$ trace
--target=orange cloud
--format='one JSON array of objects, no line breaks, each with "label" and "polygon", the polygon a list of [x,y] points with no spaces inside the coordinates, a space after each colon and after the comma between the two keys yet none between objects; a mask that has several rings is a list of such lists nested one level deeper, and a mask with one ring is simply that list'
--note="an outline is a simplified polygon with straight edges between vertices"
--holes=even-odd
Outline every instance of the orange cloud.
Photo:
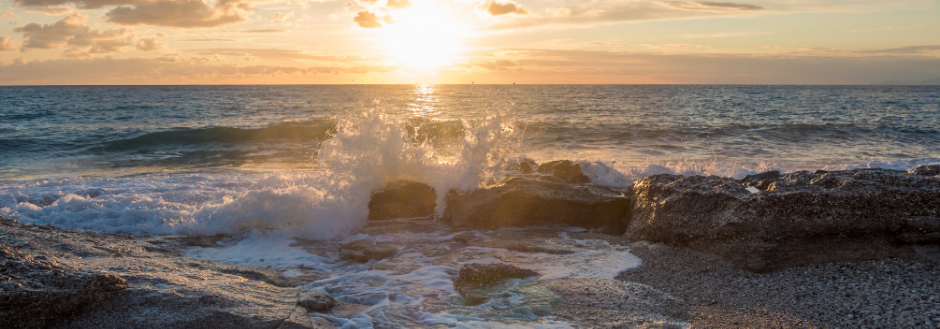
[{"label": "orange cloud", "polygon": [[411,6],[409,0],[388,0],[386,6],[390,8],[399,9],[410,8]]},{"label": "orange cloud", "polygon": [[726,2],[690,1],[660,1],[659,3],[676,8],[690,10],[715,11],[754,11],[761,10],[764,8],[754,5]]},{"label": "orange cloud", "polygon": [[40,49],[69,48],[62,55],[73,57],[85,57],[93,53],[111,53],[121,51],[121,49],[132,44],[135,36],[131,31],[123,28],[104,31],[94,29],[84,24],[88,17],[80,14],[72,14],[54,23],[41,25],[37,23],[33,23],[13,29],[17,32],[21,32],[26,39],[22,45],[23,49]]},{"label": "orange cloud", "polygon": [[369,29],[370,28],[381,28],[383,25],[379,22],[379,18],[375,14],[368,11],[359,11],[353,21],[360,27]]},{"label": "orange cloud", "polygon": [[235,0],[222,0],[217,2],[211,8],[204,0],[183,0],[179,1],[159,0],[150,2],[144,2],[136,4],[132,7],[121,6],[113,9],[105,14],[108,22],[120,25],[148,25],[185,28],[206,28],[224,26],[248,20],[247,16],[249,12],[253,10],[248,3]]},{"label": "orange cloud", "polygon": [[508,1],[504,3],[500,3],[493,0],[488,0],[480,5],[480,9],[488,13],[493,16],[496,16],[509,14],[528,15],[528,10],[522,6],[511,1]]},{"label": "orange cloud", "polygon": [[292,16],[293,16],[293,12],[289,13],[284,13],[276,12],[272,19],[273,21],[278,22],[283,22],[285,21]]},{"label": "orange cloud", "polygon": [[165,44],[158,42],[155,37],[150,37],[146,38],[139,39],[136,45],[136,50],[146,51],[150,51],[162,49],[164,48]]},{"label": "orange cloud", "polygon": [[10,40],[9,42],[9,37],[4,36],[0,36],[0,51],[11,51],[16,50],[15,44],[13,44]]}]

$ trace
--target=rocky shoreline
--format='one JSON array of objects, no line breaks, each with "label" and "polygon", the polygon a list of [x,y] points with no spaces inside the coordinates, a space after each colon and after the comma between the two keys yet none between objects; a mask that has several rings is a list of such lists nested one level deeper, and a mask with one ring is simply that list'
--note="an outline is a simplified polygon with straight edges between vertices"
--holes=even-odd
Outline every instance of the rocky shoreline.
[{"label": "rocky shoreline", "polygon": [[[592,184],[576,162],[560,161],[537,166],[533,161],[520,164],[520,173],[501,186],[467,193],[449,192],[443,223],[421,220],[400,222],[391,218],[431,216],[436,194],[422,183],[398,182],[374,194],[369,208],[376,210],[364,232],[453,230],[452,246],[491,246],[524,253],[563,255],[588,248],[569,239],[594,239],[631,252],[643,260],[644,265],[609,279],[555,279],[540,283],[559,300],[553,315],[585,327],[681,327],[684,322],[696,327],[749,327],[940,328],[940,191],[940,166],[918,167],[907,172],[879,169],[758,174],[741,179],[652,175],[622,189]],[[22,223],[0,217],[0,318],[16,328],[159,327],[333,328],[335,323],[309,314],[355,314],[365,307],[297,287],[330,275],[301,267],[288,277],[281,268],[234,265],[184,257],[183,251],[192,246],[215,247],[215,237],[156,237],[109,234]],[[359,241],[338,246],[342,260],[371,264],[378,260],[392,260],[379,265],[394,270],[394,260],[409,242],[363,243]],[[473,291],[502,278],[525,277],[535,272],[511,267],[475,265],[460,271],[462,292],[481,301]],[[584,233],[506,234],[496,234],[481,243],[479,234],[459,231],[538,225],[559,224],[589,228]]]}]

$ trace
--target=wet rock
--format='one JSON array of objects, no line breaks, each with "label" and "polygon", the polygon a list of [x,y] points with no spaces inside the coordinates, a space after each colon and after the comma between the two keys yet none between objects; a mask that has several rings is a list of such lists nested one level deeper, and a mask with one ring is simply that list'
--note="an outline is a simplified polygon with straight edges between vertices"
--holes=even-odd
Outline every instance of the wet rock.
[{"label": "wet rock", "polygon": [[505,279],[514,278],[524,278],[539,275],[537,272],[531,270],[519,268],[515,266],[499,263],[501,264],[468,264],[463,266],[454,282],[455,289],[464,296],[467,305],[478,305],[486,300],[485,296],[476,292],[481,289]]},{"label": "wet rock", "polygon": [[337,305],[337,300],[328,295],[313,291],[302,292],[300,298],[297,303],[298,305],[311,312],[318,312],[323,313],[331,310]]},{"label": "wet rock", "polygon": [[[753,175],[749,175],[739,180],[743,185],[748,186],[753,186],[761,190],[766,190],[772,182],[776,181],[781,175],[779,171],[769,171]],[[825,171],[820,171],[816,173],[825,173]]]},{"label": "wet rock", "polygon": [[468,233],[462,233],[455,235],[452,239],[459,242],[466,243],[473,240],[480,238],[474,233],[466,232]]},{"label": "wet rock", "polygon": [[368,218],[371,220],[382,220],[396,218],[425,217],[432,214],[436,205],[436,194],[434,188],[422,183],[407,181],[398,181],[387,184],[384,190],[373,193],[369,205],[369,214]]},{"label": "wet rock", "polygon": [[534,160],[526,158],[519,165],[519,170],[524,174],[530,174],[534,173],[538,170],[539,166],[538,165]]},{"label": "wet rock", "polygon": [[177,256],[187,246],[178,239],[142,237],[67,229],[44,225],[30,225],[0,217],[0,323],[0,327],[27,328],[207,328],[311,328],[314,323],[297,304],[300,291],[294,288],[277,287],[262,280],[274,282],[287,280],[278,270],[260,267],[229,265]]},{"label": "wet rock", "polygon": [[542,164],[538,168],[539,173],[547,174],[561,182],[573,184],[582,184],[591,182],[590,178],[584,175],[582,172],[580,164],[575,163],[569,160],[559,160]]},{"label": "wet rock", "polygon": [[607,187],[591,185],[573,185],[528,178],[513,178],[502,186],[462,194],[452,190],[447,199],[447,206],[443,219],[455,227],[478,229],[489,229],[549,224],[563,224],[590,228],[595,227],[612,226],[620,235],[630,217],[631,199],[621,192]]},{"label": "wet rock", "polygon": [[858,169],[823,173],[797,172],[760,182],[768,182],[764,191],[753,195],[738,181],[728,178],[695,176],[655,175],[634,183],[635,203],[632,220],[624,236],[635,241],[644,240],[715,252],[752,271],[765,271],[811,262],[843,261],[906,255],[907,250],[893,249],[892,245],[906,241],[932,241],[940,228],[940,178],[915,175],[901,171],[877,169]]},{"label": "wet rock", "polygon": [[371,260],[380,260],[393,257],[398,253],[398,248],[392,245],[386,244],[373,244],[373,242],[369,240],[357,240],[344,245],[341,248],[341,259],[346,260],[355,261],[361,263],[365,263]]},{"label": "wet rock", "polygon": [[918,175],[929,176],[940,176],[940,165],[930,165],[926,166],[919,166],[908,171],[910,173]]}]

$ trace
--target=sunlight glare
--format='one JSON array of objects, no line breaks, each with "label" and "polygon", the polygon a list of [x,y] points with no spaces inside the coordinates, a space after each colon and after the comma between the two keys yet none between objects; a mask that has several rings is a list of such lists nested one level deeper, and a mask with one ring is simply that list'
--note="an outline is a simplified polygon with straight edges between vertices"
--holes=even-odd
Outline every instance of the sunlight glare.
[{"label": "sunlight glare", "polygon": [[465,27],[460,25],[455,17],[450,17],[448,11],[432,1],[413,1],[411,8],[395,11],[392,16],[395,23],[386,25],[384,38],[388,44],[388,54],[393,60],[406,69],[421,70],[435,70],[440,67],[451,64],[454,60],[456,55],[462,50],[459,41],[465,31]]}]

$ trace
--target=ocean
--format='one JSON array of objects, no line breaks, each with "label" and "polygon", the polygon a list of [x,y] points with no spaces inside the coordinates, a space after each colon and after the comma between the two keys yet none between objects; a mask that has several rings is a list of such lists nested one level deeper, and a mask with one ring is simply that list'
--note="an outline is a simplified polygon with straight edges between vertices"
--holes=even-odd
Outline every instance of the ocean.
[{"label": "ocean", "polygon": [[[405,326],[400,317],[423,318],[429,326],[467,321],[487,327],[487,322],[564,327],[565,322],[546,317],[466,310],[452,305],[419,316],[405,310],[425,300],[414,296],[396,301],[393,290],[436,289],[454,294],[439,285],[455,273],[415,251],[402,259],[420,269],[409,273],[382,271],[340,261],[337,254],[314,255],[297,246],[292,238],[344,242],[367,238],[382,241],[408,239],[431,244],[453,238],[454,232],[372,235],[359,231],[366,225],[371,194],[397,178],[423,182],[435,188],[439,200],[436,214],[443,214],[442,201],[450,189],[465,191],[500,184],[522,159],[578,161],[592,183],[622,188],[647,175],[662,173],[739,177],[769,170],[784,171],[873,167],[907,169],[940,161],[940,86],[596,85],[315,85],[307,86],[42,86],[0,87],[0,215],[25,222],[105,232],[150,235],[228,235],[218,248],[193,248],[191,256],[230,263],[291,268],[301,265],[338,275],[307,286],[351,302],[385,291],[363,315],[333,322]],[[513,256],[519,262],[549,273],[551,277],[604,278],[641,263],[626,251],[615,249],[539,257],[518,253]],[[462,259],[492,261],[508,251],[468,249]],[[393,281],[381,289],[352,282],[362,279]],[[516,282],[513,289],[525,289],[526,284]]]}]

